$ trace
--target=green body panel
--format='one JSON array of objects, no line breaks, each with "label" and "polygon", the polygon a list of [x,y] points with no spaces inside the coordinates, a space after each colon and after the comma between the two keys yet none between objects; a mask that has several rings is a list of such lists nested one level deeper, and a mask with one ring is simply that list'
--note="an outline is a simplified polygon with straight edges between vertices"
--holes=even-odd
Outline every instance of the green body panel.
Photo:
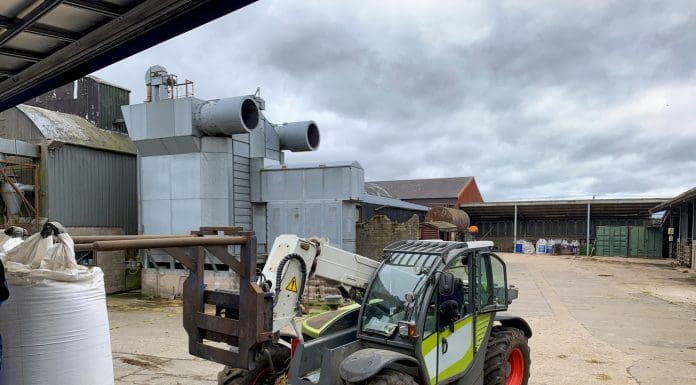
[{"label": "green body panel", "polygon": [[[438,339],[453,339],[452,335],[461,331],[462,328],[469,326],[473,323],[473,317],[469,316],[456,322],[454,326],[455,330],[453,334],[448,328],[438,333],[433,333],[422,341],[421,348],[421,353],[423,358],[432,353],[436,354],[438,346]],[[439,368],[439,373],[428,373],[431,385],[433,385],[465,371],[473,361],[474,353],[473,345],[461,358],[446,368]],[[468,336],[472,335],[467,332]],[[453,343],[459,342],[455,340]]]},{"label": "green body panel", "polygon": [[481,314],[477,316],[476,323],[476,329],[475,333],[476,337],[475,349],[478,350],[483,342],[492,318],[493,313],[488,313],[484,314]]},{"label": "green body panel", "polygon": [[350,305],[342,307],[333,311],[329,311],[316,315],[308,317],[302,322],[302,333],[313,338],[318,338],[335,323],[349,313],[360,311],[360,304],[355,303]]}]

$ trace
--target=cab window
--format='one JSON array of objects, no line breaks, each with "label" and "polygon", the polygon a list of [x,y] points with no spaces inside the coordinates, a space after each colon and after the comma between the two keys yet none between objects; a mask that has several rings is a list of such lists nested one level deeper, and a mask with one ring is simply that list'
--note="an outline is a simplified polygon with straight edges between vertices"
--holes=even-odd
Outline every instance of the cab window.
[{"label": "cab window", "polygon": [[457,257],[448,264],[445,270],[453,274],[455,279],[455,287],[452,296],[445,297],[439,296],[435,290],[428,306],[425,321],[423,337],[426,338],[433,333],[448,326],[449,322],[438,313],[441,305],[446,301],[456,301],[458,306],[457,311],[459,315],[458,319],[462,319],[471,314],[472,310],[469,297],[469,259],[473,257],[473,253]]},{"label": "cab window", "polygon": [[490,253],[480,253],[477,265],[477,284],[478,292],[476,298],[478,307],[481,312],[502,310],[507,309],[507,292],[506,273],[505,266],[498,256]]},{"label": "cab window", "polygon": [[445,270],[453,274],[455,279],[455,284],[454,293],[451,299],[456,300],[459,306],[458,310],[461,319],[462,318],[471,313],[471,309],[469,305],[469,260],[470,256],[473,257],[473,253],[471,254],[467,254],[454,258],[448,265]]}]

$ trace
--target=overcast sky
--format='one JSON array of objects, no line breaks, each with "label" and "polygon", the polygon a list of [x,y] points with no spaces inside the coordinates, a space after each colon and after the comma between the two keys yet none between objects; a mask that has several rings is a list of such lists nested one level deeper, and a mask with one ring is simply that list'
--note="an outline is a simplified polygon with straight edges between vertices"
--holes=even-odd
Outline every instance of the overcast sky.
[{"label": "overcast sky", "polygon": [[288,164],[353,159],[364,166],[366,180],[475,176],[485,200],[600,197],[672,196],[696,185],[696,3],[689,1],[582,1],[560,5],[555,1],[502,2],[498,1],[369,1],[261,1],[95,73],[100,77],[132,89],[131,103],[140,103],[144,97],[144,74],[149,65],[161,64],[181,79],[194,80],[196,96],[204,100],[252,93],[260,86],[268,118],[276,123],[313,119],[319,124],[322,137],[319,151],[287,155]]}]

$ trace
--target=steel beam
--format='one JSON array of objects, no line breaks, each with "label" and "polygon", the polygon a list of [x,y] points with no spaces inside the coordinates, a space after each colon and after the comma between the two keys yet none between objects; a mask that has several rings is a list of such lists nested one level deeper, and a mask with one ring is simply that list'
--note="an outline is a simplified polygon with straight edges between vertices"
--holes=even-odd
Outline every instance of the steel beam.
[{"label": "steel beam", "polygon": [[83,9],[109,17],[114,18],[118,17],[127,12],[126,8],[110,3],[102,1],[86,0],[64,0],[64,4],[74,7]]},{"label": "steel beam", "polygon": [[[40,24],[37,23],[29,26],[23,32],[55,39],[70,43],[77,40],[77,35],[74,33],[69,31]],[[21,21],[21,19],[4,17],[5,16],[0,16],[0,28],[9,29]]]},{"label": "steel beam", "polygon": [[5,31],[0,36],[0,47],[4,46],[6,43],[25,30],[39,19],[59,5],[61,4],[62,0],[45,0],[45,1],[33,9],[25,16],[20,19],[20,21]]},{"label": "steel beam", "polygon": [[130,240],[155,239],[164,239],[194,237],[198,237],[194,235],[97,235],[95,236],[72,236],[73,242],[76,244],[88,244],[101,241]]},{"label": "steel beam", "polygon": [[6,49],[0,49],[0,56],[6,56],[15,58],[34,63],[41,61],[43,57],[34,53],[22,50],[10,49],[4,48]]},{"label": "steel beam", "polygon": [[246,238],[239,236],[198,237],[182,236],[184,237],[149,239],[121,240],[103,241],[98,241],[91,244],[92,249],[98,251],[112,251],[132,249],[158,249],[176,247],[213,246],[242,245],[246,243]]}]

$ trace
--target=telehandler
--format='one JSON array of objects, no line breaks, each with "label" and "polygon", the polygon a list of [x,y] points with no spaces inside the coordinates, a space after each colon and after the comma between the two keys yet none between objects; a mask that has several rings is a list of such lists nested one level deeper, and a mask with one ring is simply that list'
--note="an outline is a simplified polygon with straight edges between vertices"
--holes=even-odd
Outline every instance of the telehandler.
[{"label": "telehandler", "polygon": [[[527,341],[533,333],[526,321],[519,317],[503,313],[517,296],[517,289],[508,287],[505,263],[492,251],[493,242],[400,241],[386,247],[382,263],[323,244],[320,240],[301,239],[293,235],[283,235],[277,238],[260,278],[264,290],[274,293],[273,331],[278,337],[262,349],[251,370],[228,367],[219,374],[219,383],[227,385],[255,385],[281,383],[296,385],[332,385],[353,384],[387,385],[438,384],[481,385],[526,385],[529,377],[530,353]],[[297,315],[304,284],[311,275],[337,284],[341,291],[355,299],[356,304],[318,315],[304,321],[301,332],[292,320]]]}]

